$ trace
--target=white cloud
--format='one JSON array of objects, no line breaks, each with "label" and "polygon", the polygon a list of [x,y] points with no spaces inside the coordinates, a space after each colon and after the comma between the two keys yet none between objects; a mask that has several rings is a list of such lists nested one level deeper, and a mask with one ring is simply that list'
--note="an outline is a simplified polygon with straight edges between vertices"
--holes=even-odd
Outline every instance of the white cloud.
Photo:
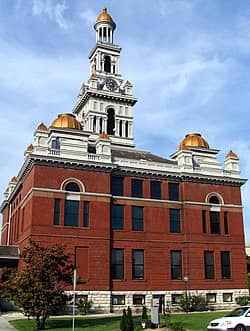
[{"label": "white cloud", "polygon": [[59,26],[61,28],[67,30],[70,26],[70,24],[68,23],[64,17],[64,13],[68,7],[65,4],[65,2],[59,2],[55,3],[50,0],[33,0],[32,13],[35,16],[45,15],[52,21],[56,22]]},{"label": "white cloud", "polygon": [[83,19],[87,26],[92,27],[94,22],[96,21],[97,15],[95,11],[90,8],[87,8],[83,10],[80,13],[80,17]]}]

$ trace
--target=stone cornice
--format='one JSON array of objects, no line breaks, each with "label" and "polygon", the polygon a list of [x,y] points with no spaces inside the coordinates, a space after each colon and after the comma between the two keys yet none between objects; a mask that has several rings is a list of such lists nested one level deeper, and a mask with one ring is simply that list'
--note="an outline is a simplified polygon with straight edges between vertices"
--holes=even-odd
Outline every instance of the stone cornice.
[{"label": "stone cornice", "polygon": [[111,94],[110,92],[100,91],[87,89],[84,93],[81,98],[74,107],[73,109],[73,113],[78,113],[78,112],[83,104],[85,104],[87,100],[91,97],[98,98],[103,100],[107,99],[108,100],[120,102],[124,103],[124,104],[133,106],[137,101],[138,100],[134,97],[128,95],[116,94],[115,93],[115,92]]}]

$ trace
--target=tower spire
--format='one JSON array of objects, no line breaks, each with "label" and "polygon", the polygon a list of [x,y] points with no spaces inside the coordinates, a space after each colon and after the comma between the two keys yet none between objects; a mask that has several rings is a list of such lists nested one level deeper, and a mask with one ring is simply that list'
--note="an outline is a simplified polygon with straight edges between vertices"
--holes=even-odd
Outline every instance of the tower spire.
[{"label": "tower spire", "polygon": [[96,22],[94,25],[94,27],[96,31],[96,42],[109,43],[113,44],[113,34],[116,27],[116,25],[111,16],[108,12],[107,8],[105,6],[102,11],[97,18]]}]

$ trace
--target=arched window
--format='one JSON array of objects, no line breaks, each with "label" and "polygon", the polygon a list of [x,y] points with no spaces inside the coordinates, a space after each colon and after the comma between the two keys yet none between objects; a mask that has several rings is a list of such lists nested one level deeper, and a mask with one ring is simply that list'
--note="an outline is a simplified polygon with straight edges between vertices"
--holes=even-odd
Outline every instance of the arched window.
[{"label": "arched window", "polygon": [[79,186],[74,182],[68,182],[70,183],[66,184],[65,189],[67,191],[76,192],[80,192]]},{"label": "arched window", "polygon": [[108,116],[107,127],[107,133],[110,135],[114,135],[115,125],[115,113],[113,108],[109,108],[107,111]]},{"label": "arched window", "polygon": [[104,71],[110,73],[111,71],[111,60],[110,56],[105,55],[104,60]]},{"label": "arched window", "polygon": [[220,201],[218,197],[216,196],[211,196],[209,199],[209,203],[216,204],[220,204]]}]

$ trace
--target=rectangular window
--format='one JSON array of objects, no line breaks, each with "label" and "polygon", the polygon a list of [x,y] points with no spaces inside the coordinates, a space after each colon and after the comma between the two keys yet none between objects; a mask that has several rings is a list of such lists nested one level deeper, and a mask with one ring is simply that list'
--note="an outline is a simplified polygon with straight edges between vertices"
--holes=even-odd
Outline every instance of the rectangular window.
[{"label": "rectangular window", "polygon": [[204,260],[205,274],[205,278],[208,279],[213,279],[215,278],[214,265],[214,253],[211,251],[205,251],[204,254]]},{"label": "rectangular window", "polygon": [[115,230],[122,230],[124,226],[124,206],[122,205],[112,205],[111,215],[112,219],[112,229]]},{"label": "rectangular window", "polygon": [[132,278],[133,280],[137,280],[144,279],[144,251],[142,250],[132,250]]},{"label": "rectangular window", "polygon": [[57,197],[54,201],[54,223],[52,224],[56,225],[59,225],[60,215],[60,199],[57,199]]},{"label": "rectangular window", "polygon": [[232,302],[233,300],[233,293],[223,293],[223,302]]},{"label": "rectangular window", "polygon": [[206,217],[206,210],[202,210],[202,229],[204,234],[207,233]]},{"label": "rectangular window", "polygon": [[122,249],[112,249],[111,256],[111,278],[114,279],[123,279],[124,277],[124,250]]},{"label": "rectangular window", "polygon": [[64,220],[64,225],[67,226],[78,226],[79,205],[79,201],[73,200],[65,200]]},{"label": "rectangular window", "polygon": [[83,227],[89,227],[89,203],[88,201],[84,201],[83,208],[84,209],[83,212]]},{"label": "rectangular window", "polygon": [[181,280],[182,278],[182,252],[180,251],[171,251],[171,279],[176,280]]},{"label": "rectangular window", "polygon": [[145,303],[145,295],[133,295],[133,305],[144,305]]},{"label": "rectangular window", "polygon": [[230,252],[226,251],[222,251],[221,254],[221,274],[223,279],[229,279],[231,278],[231,274],[230,257]]},{"label": "rectangular window", "polygon": [[170,183],[168,184],[169,196],[169,200],[178,201],[179,199],[179,184],[177,183]]},{"label": "rectangular window", "polygon": [[215,211],[210,211],[210,229],[212,234],[220,234],[220,213]]},{"label": "rectangular window", "polygon": [[224,212],[224,232],[227,236],[229,234],[228,223],[228,212]]},{"label": "rectangular window", "polygon": [[112,295],[112,305],[125,305],[125,295]]},{"label": "rectangular window", "polygon": [[207,293],[206,295],[206,299],[208,303],[216,303],[216,293]]},{"label": "rectangular window", "polygon": [[179,233],[181,232],[180,225],[180,210],[178,209],[170,209],[169,211],[170,227],[170,232],[173,233]]},{"label": "rectangular window", "polygon": [[135,231],[142,231],[144,230],[143,213],[143,207],[133,206],[132,207],[132,230]]},{"label": "rectangular window", "polygon": [[141,180],[136,179],[132,179],[132,197],[143,197],[143,181]]},{"label": "rectangular window", "polygon": [[123,196],[124,192],[123,187],[124,178],[122,177],[112,177],[111,187],[112,195],[119,196]]},{"label": "rectangular window", "polygon": [[184,295],[180,294],[172,294],[171,297],[171,304],[175,305],[179,305],[182,297]]},{"label": "rectangular window", "polygon": [[151,181],[150,183],[151,199],[161,199],[161,182],[157,181]]}]

